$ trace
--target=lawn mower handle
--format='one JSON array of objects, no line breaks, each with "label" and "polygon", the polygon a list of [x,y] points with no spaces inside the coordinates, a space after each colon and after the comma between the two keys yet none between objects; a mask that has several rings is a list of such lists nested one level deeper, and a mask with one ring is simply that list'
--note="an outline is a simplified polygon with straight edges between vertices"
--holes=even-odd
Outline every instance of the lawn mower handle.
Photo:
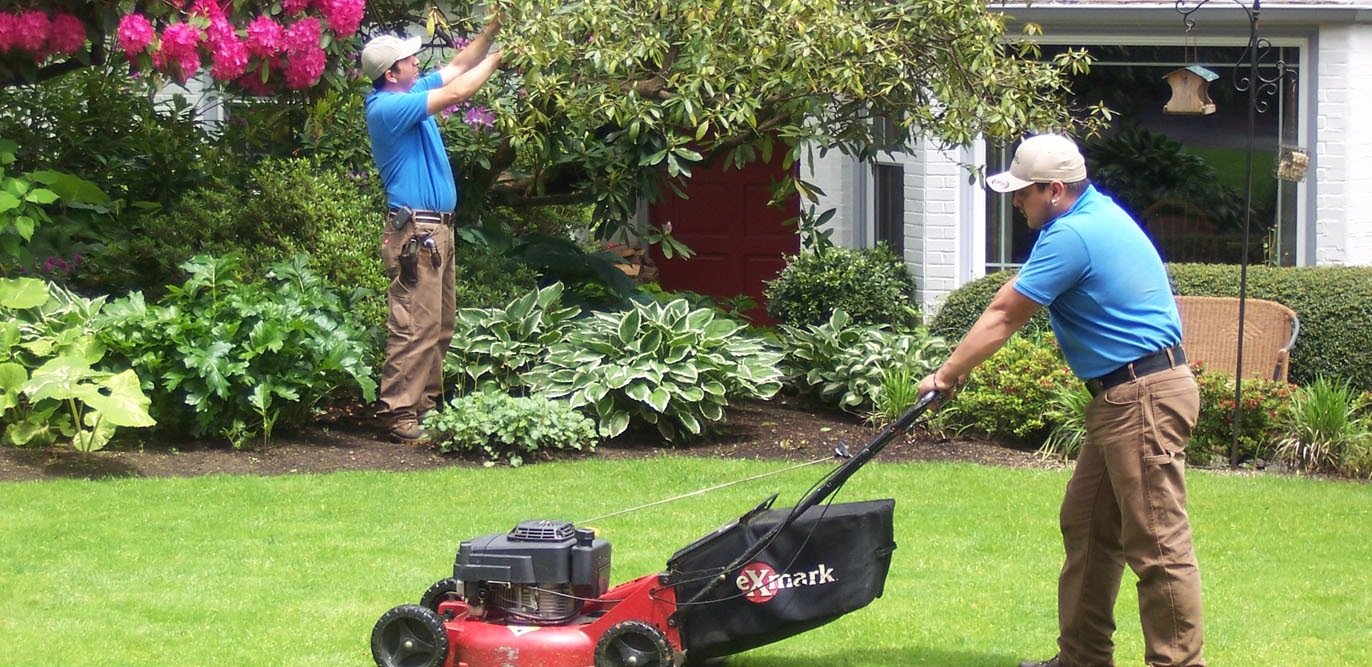
[{"label": "lawn mower handle", "polygon": [[884,428],[813,491],[796,504],[785,520],[778,523],[727,566],[703,588],[679,605],[684,608],[702,599],[730,577],[737,570],[749,562],[769,544],[775,537],[808,509],[822,502],[848,480],[859,468],[865,464],[899,434],[907,429],[925,412],[944,396],[940,391],[933,390],[922,395],[918,401],[893,422]]},{"label": "lawn mower handle", "polygon": [[840,487],[862,466],[875,456],[897,435],[909,428],[917,419],[942,397],[941,391],[931,390],[920,397],[919,401],[886,427],[843,464],[814,491],[797,503],[789,519],[778,526],[778,530],[782,529],[794,519],[811,507],[820,503]]}]

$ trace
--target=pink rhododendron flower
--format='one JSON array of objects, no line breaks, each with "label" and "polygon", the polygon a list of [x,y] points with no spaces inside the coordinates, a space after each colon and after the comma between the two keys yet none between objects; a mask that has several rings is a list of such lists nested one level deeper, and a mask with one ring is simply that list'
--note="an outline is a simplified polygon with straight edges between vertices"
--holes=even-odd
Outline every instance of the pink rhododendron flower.
[{"label": "pink rhododendron flower", "polygon": [[360,25],[365,7],[365,0],[317,0],[317,6],[328,24],[329,28],[341,37],[348,37],[355,33]]},{"label": "pink rhododendron flower", "polygon": [[298,20],[287,29],[283,41],[285,48],[288,52],[295,51],[302,52],[314,48],[319,48],[319,44],[322,34],[322,26],[318,18],[309,17]]},{"label": "pink rhododendron flower", "polygon": [[141,14],[134,13],[123,16],[117,30],[120,48],[124,50],[130,59],[136,54],[145,51],[155,38],[155,33],[148,19]]},{"label": "pink rhododendron flower", "polygon": [[326,55],[319,45],[322,34],[322,26],[319,19],[311,17],[298,20],[287,29],[284,41],[287,54],[284,70],[287,88],[300,89],[311,87],[317,82],[327,63]]},{"label": "pink rhododendron flower", "polygon": [[283,49],[284,31],[282,26],[266,16],[259,16],[250,23],[247,28],[247,48],[252,55],[265,58],[271,57],[279,53]]},{"label": "pink rhododendron flower", "polygon": [[14,46],[17,35],[18,16],[7,12],[0,12],[0,53],[4,53],[10,51]]},{"label": "pink rhododendron flower", "polygon": [[211,75],[214,79],[222,81],[233,81],[244,74],[249,57],[248,49],[239,38],[235,29],[221,16],[213,20],[207,31],[207,41],[210,46],[212,64]]},{"label": "pink rhododendron flower", "polygon": [[158,53],[162,66],[181,82],[187,80],[199,70],[200,58],[198,47],[201,37],[199,29],[188,23],[175,23],[166,27],[162,34],[161,47]]},{"label": "pink rhododendron flower", "polygon": [[61,13],[54,15],[48,46],[53,53],[62,54],[75,54],[83,48],[87,35],[85,25],[76,17],[70,14]]},{"label": "pink rhododendron flower", "polygon": [[286,86],[292,89],[303,89],[311,87],[317,83],[327,63],[326,54],[322,48],[315,46],[314,47],[290,52],[286,58],[285,71]]},{"label": "pink rhododendron flower", "polygon": [[36,53],[41,52],[50,35],[51,29],[51,21],[45,12],[37,10],[31,10],[20,13],[14,26],[13,49]]}]

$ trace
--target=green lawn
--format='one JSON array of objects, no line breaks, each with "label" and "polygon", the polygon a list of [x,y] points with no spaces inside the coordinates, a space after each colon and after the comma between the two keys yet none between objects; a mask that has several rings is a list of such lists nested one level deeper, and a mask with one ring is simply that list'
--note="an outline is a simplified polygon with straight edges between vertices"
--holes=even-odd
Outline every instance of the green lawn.
[{"label": "green lawn", "polygon": [[[522,518],[581,519],[780,467],[773,463],[658,457],[642,461],[589,461],[508,469],[448,469],[405,474],[372,472],[267,478],[229,477],[0,484],[0,663],[22,665],[368,665],[370,629],[380,614],[396,604],[414,601],[431,582],[448,575],[460,539],[505,530]],[[840,500],[895,497],[898,547],[884,598],[830,625],[730,660],[729,665],[1013,665],[1017,659],[1047,657],[1053,653],[1055,581],[1061,549],[1056,527],[1057,503],[1069,473],[943,464],[871,464],[842,491]],[[1368,665],[1372,656],[1372,485],[1192,472],[1191,507],[1205,586],[1208,658],[1216,665]],[[614,544],[614,582],[660,570],[671,552],[749,508],[775,489],[791,501],[821,474],[813,468],[598,522],[600,533]],[[1119,664],[1139,664],[1142,651],[1132,579],[1128,574],[1118,607]]]}]

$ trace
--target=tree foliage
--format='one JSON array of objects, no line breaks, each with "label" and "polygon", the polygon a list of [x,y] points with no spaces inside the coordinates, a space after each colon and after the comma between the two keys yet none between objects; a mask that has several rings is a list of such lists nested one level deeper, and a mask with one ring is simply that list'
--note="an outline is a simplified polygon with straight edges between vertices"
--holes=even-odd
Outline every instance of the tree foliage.
[{"label": "tree foliage", "polygon": [[[1037,129],[1067,127],[1075,123],[1063,101],[1066,77],[1090,65],[1085,53],[1070,52],[1050,62],[1038,62],[1034,45],[1006,38],[1004,17],[979,2],[936,0],[765,0],[746,2],[723,0],[589,0],[553,5],[536,0],[503,0],[493,6],[506,20],[500,39],[507,51],[505,80],[485,89],[482,101],[495,111],[501,141],[488,145],[492,194],[499,198],[579,198],[600,204],[607,219],[621,219],[634,211],[638,196],[660,197],[664,185],[675,188],[697,165],[742,165],[781,150],[787,169],[809,149],[867,156],[882,148],[908,147],[920,136],[944,146],[968,144],[978,137],[1009,138]],[[815,188],[789,179],[777,186],[778,197],[798,193],[814,200]]]},{"label": "tree foliage", "polygon": [[[1066,79],[1090,66],[1087,54],[1071,51],[1042,62],[1032,42],[1006,33],[1005,17],[979,0],[583,0],[551,4],[540,0],[459,0],[439,6],[427,0],[369,1],[358,38],[320,38],[330,62],[319,85],[365,95],[367,83],[348,76],[362,39],[384,32],[423,30],[440,50],[426,52],[434,65],[446,60],[446,49],[481,27],[490,11],[501,16],[505,68],[469,104],[481,123],[448,122],[445,131],[453,161],[463,175],[464,202],[473,212],[494,206],[595,202],[600,237],[611,237],[645,197],[651,201],[680,188],[693,169],[718,165],[738,166],[779,154],[786,169],[813,150],[869,156],[882,149],[911,148],[921,138],[940,146],[964,145],[979,137],[1012,138],[1030,131],[1094,123],[1092,115],[1072,115],[1065,102]],[[142,3],[123,0],[59,0],[59,4],[86,23],[89,41],[81,52],[21,66],[14,54],[0,54],[0,73],[9,83],[38,80],[86,64],[123,59],[115,33],[122,16],[139,11],[171,24],[196,15],[197,2]],[[248,18],[268,16],[283,25],[298,16],[324,15],[329,0],[224,0],[217,4],[246,41]],[[774,197],[802,196],[817,202],[816,187],[789,176],[776,185]],[[160,41],[132,59],[141,62],[156,54]],[[17,0],[0,0],[0,10],[19,12]],[[812,224],[819,219],[812,206],[801,217]]]}]

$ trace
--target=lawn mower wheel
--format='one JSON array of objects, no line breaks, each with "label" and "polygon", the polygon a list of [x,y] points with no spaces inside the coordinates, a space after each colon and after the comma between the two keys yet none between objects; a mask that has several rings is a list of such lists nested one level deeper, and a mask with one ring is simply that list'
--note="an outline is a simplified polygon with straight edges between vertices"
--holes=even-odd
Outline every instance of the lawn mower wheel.
[{"label": "lawn mower wheel", "polygon": [[596,645],[594,656],[594,667],[673,667],[674,658],[673,649],[665,634],[649,623],[638,621],[623,621],[608,629]]},{"label": "lawn mower wheel", "polygon": [[446,660],[449,650],[449,639],[442,620],[435,611],[423,606],[409,604],[398,606],[383,614],[374,627],[371,638],[372,653],[377,664],[383,667],[439,667]]}]

